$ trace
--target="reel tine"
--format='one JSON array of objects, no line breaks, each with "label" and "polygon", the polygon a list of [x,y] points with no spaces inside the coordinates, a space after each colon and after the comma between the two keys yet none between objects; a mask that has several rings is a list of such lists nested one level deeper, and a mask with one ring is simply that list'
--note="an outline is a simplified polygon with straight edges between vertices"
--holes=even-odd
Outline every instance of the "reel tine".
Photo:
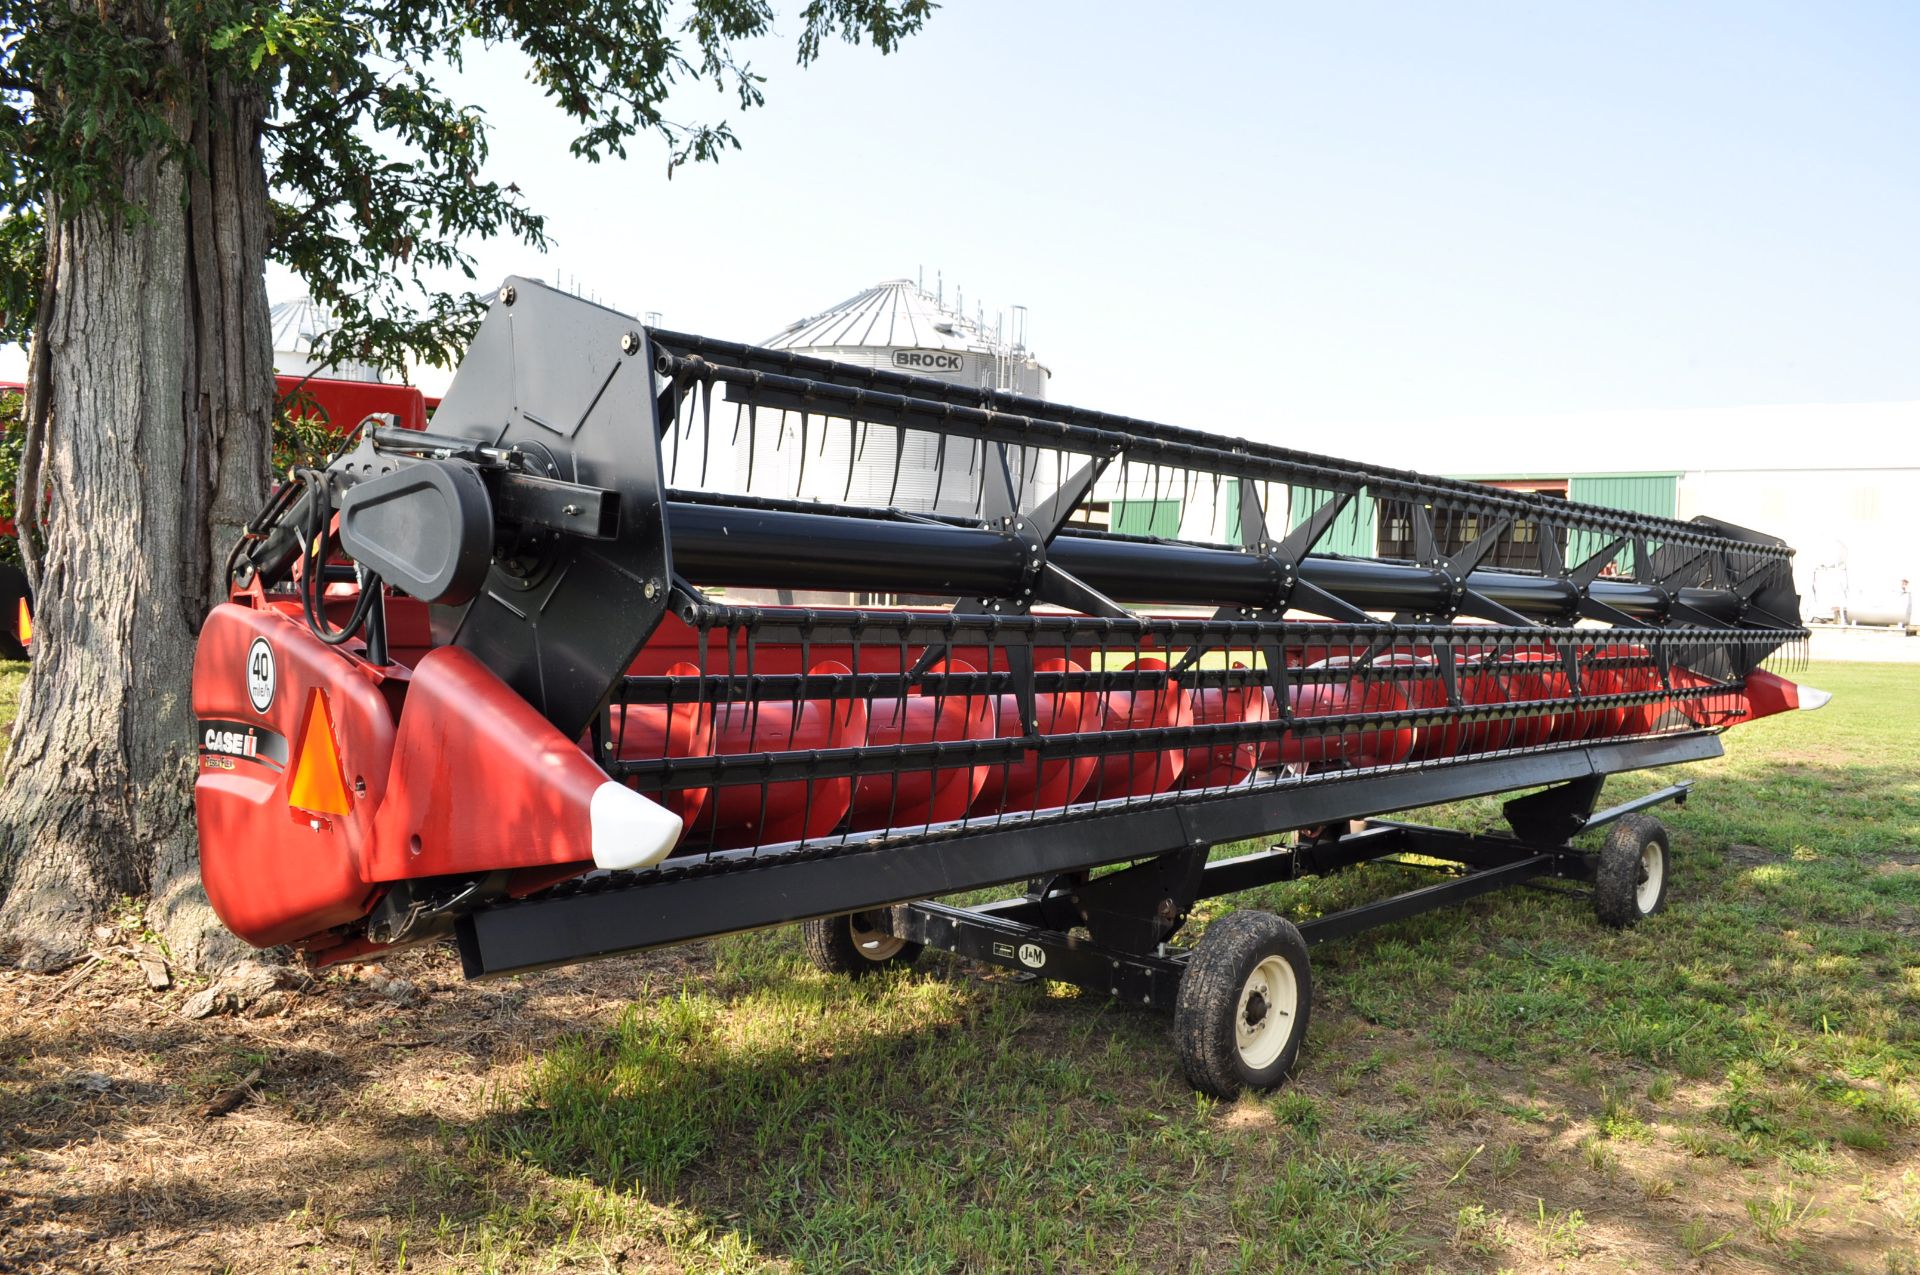
[{"label": "reel tine", "polygon": [[802,498],[804,491],[804,480],[808,451],[810,420],[810,413],[803,409],[799,414],[799,439],[798,462],[796,471],[795,500]]},{"label": "reel tine", "polygon": [[904,462],[907,430],[903,427],[895,426],[893,430],[896,441],[893,474],[886,505],[890,508],[897,506],[898,489]]},{"label": "reel tine", "polygon": [[851,503],[851,495],[857,468],[857,453],[864,450],[864,425],[848,418],[848,457],[842,499],[843,503]]}]

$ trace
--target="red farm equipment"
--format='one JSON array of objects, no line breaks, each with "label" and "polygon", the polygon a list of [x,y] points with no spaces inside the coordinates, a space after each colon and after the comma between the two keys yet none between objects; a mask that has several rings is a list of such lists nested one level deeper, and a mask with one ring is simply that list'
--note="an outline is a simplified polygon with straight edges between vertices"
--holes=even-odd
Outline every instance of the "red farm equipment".
[{"label": "red farm equipment", "polygon": [[283,410],[295,415],[315,417],[336,433],[347,434],[370,416],[390,416],[399,427],[424,431],[437,401],[414,386],[387,382],[280,374],[276,376],[276,388]]},{"label": "red farm equipment", "polygon": [[[16,562],[0,561],[0,659],[18,660],[27,658],[32,636],[31,605],[31,589],[24,570]],[[26,386],[17,382],[0,381],[0,396],[17,396],[24,398]],[[0,517],[0,536],[11,537],[15,534],[15,525],[11,519]]]},{"label": "red farm equipment", "polygon": [[[1709,519],[1679,522],[1361,464],[965,386],[663,331],[519,278],[499,293],[428,433],[377,428],[279,492],[232,555],[233,600],[208,618],[195,667],[203,878],[224,921],[254,945],[295,944],[320,965],[450,937],[470,977],[491,977],[795,921],[822,967],[854,976],[911,960],[927,945],[1171,1011],[1188,1078],[1218,1094],[1279,1083],[1292,1065],[1309,1017],[1310,945],[1541,878],[1590,893],[1600,921],[1627,926],[1663,907],[1671,846],[1647,808],[1686,796],[1685,783],[1603,810],[1606,776],[1719,756],[1725,727],[1815,701],[1761,662],[1803,648],[1787,546]],[[1176,942],[1196,900],[1397,855],[1438,870],[1433,885],[1296,924],[1264,912],[1230,913],[1189,947]],[[1082,514],[1102,493],[1150,491],[1213,514],[1160,539],[1102,530]],[[1508,832],[1476,835],[1378,818],[1381,814],[1476,796],[1524,792],[1504,804]],[[1412,558],[1327,552],[1377,517],[1403,523]],[[996,902],[962,908],[932,899],[1018,883]],[[1269,848],[1217,858],[1213,848],[1276,834]],[[1597,853],[1572,839],[1604,828]]]},{"label": "red farm equipment", "polygon": [[[276,389],[283,411],[320,422],[335,433],[345,435],[370,416],[390,417],[398,427],[424,431],[437,400],[426,396],[417,387],[383,382],[277,374]],[[32,651],[32,593],[24,571],[12,562],[0,562],[0,659],[27,659]],[[24,393],[25,385],[0,381],[0,393]],[[16,528],[11,519],[0,519],[0,536],[15,536]]]}]

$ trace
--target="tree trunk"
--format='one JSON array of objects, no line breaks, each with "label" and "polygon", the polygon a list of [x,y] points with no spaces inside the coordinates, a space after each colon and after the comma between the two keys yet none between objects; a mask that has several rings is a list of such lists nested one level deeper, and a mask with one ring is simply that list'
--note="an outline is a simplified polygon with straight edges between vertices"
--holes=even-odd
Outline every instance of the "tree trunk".
[{"label": "tree trunk", "polygon": [[0,801],[0,936],[18,944],[23,965],[52,967],[85,948],[91,926],[122,897],[153,894],[153,918],[177,962],[194,968],[219,964],[239,949],[212,917],[199,886],[191,794],[195,768],[190,683],[194,639],[234,534],[264,499],[272,392],[271,348],[263,274],[268,210],[259,142],[262,99],[215,86],[196,115],[183,108],[176,126],[201,159],[196,171],[158,154],[129,165],[122,189],[146,218],[49,209],[49,271],[34,366],[46,379],[34,392],[45,405],[38,474],[47,494],[45,547],[37,570],[34,665],[22,697]]},{"label": "tree trunk", "polygon": [[[270,215],[261,142],[265,103],[258,90],[237,92],[218,82],[208,85],[193,137],[200,162],[189,181],[185,284],[186,329],[184,420],[187,454],[180,522],[184,553],[181,583],[196,634],[206,608],[226,598],[225,557],[267,498],[274,393],[271,326],[264,276]],[[246,949],[213,915],[200,882],[197,837],[187,836],[155,846],[148,921],[164,936],[174,957],[193,968],[221,966]],[[190,719],[179,739],[183,755],[192,756]],[[190,660],[176,670],[183,687],[191,674]]]}]

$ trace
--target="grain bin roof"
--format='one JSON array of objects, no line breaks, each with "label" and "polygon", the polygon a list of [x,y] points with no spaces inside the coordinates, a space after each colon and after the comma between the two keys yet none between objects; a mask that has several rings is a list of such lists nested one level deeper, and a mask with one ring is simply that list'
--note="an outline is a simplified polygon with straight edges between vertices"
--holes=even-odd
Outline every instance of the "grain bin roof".
[{"label": "grain bin roof", "polygon": [[308,296],[302,296],[270,306],[270,324],[275,364],[279,372],[297,374],[319,373],[329,378],[368,381],[385,380],[377,367],[355,360],[340,359],[322,369],[314,360],[315,345],[339,328],[339,321],[330,308]]},{"label": "grain bin roof", "polygon": [[849,347],[904,347],[966,351],[993,343],[991,334],[982,331],[974,320],[947,308],[940,299],[906,278],[880,282],[819,314],[798,321],[761,343],[770,348],[798,350]]},{"label": "grain bin roof", "polygon": [[329,308],[305,296],[271,305],[270,320],[274,350],[303,355],[310,353],[316,340],[336,329],[339,323]]}]

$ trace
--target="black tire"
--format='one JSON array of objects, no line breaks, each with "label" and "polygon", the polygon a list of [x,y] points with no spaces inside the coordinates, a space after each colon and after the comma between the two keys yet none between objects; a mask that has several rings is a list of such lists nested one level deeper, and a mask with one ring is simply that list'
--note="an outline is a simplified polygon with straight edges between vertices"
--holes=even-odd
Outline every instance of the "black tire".
[{"label": "black tire", "polygon": [[1664,909],[1671,872],[1670,842],[1666,829],[1658,819],[1630,813],[1611,826],[1596,863],[1593,896],[1596,914],[1602,923],[1615,928],[1626,928]]},{"label": "black tire", "polygon": [[803,942],[809,959],[821,972],[859,978],[888,969],[910,966],[921,955],[922,945],[885,934],[872,925],[870,913],[852,913],[833,917],[814,919],[802,923]]},{"label": "black tire", "polygon": [[[1173,1027],[1175,1043],[1186,1078],[1197,1089],[1228,1099],[1247,1089],[1269,1089],[1282,1083],[1294,1068],[1308,1025],[1313,984],[1305,940],[1291,922],[1269,913],[1249,910],[1231,913],[1212,922],[1189,957],[1178,990]],[[1278,1004],[1291,991],[1292,1006]],[[1266,1035],[1277,1028],[1285,1029],[1279,1038]]]}]

